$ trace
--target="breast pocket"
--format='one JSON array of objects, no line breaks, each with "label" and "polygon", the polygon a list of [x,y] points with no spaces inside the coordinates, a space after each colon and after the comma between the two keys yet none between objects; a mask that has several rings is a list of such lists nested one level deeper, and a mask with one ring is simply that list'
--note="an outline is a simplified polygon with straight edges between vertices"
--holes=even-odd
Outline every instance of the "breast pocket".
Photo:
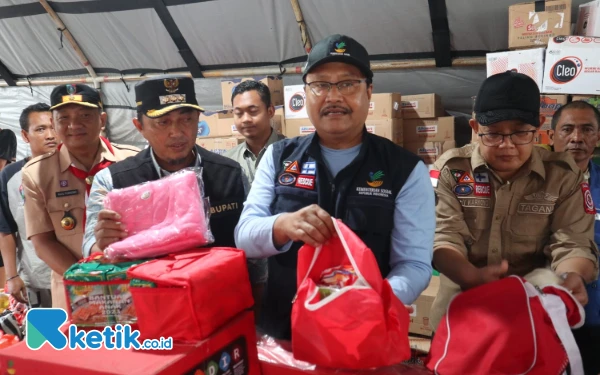
[{"label": "breast pocket", "polygon": [[318,192],[297,188],[282,186],[275,186],[275,199],[272,206],[272,213],[275,214],[285,212],[295,212],[310,205],[318,203]]},{"label": "breast pocket", "polygon": [[521,214],[517,213],[509,218],[510,238],[510,247],[506,248],[506,257],[510,264],[520,268],[524,265],[543,265],[544,261],[543,249],[549,239],[550,229],[550,215],[534,214]]},{"label": "breast pocket", "polygon": [[393,227],[394,223],[393,219],[395,207],[395,203],[393,199],[389,199],[370,197],[348,197],[346,213],[344,221],[348,226],[356,232],[367,232],[375,234],[389,235]]},{"label": "breast pocket", "polygon": [[[85,208],[84,197],[81,195],[72,196],[48,199],[46,204],[57,238],[84,233],[84,227],[83,218],[85,214]],[[61,223],[65,216],[66,211],[75,221],[75,225],[73,229],[65,229]]]}]

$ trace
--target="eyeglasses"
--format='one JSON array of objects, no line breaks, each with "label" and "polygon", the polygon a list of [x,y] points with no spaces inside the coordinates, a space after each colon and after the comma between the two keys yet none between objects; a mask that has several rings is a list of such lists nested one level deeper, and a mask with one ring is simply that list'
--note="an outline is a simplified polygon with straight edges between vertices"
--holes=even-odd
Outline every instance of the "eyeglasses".
[{"label": "eyeglasses", "polygon": [[491,146],[492,147],[501,145],[504,141],[504,137],[509,137],[511,141],[514,145],[523,145],[531,143],[537,130],[530,130],[528,131],[519,131],[509,134],[492,133],[488,133],[478,134],[479,137],[481,137],[482,143],[487,146]]},{"label": "eyeglasses", "polygon": [[311,82],[306,84],[310,89],[316,96],[320,96],[327,93],[331,90],[332,86],[336,86],[338,90],[341,94],[345,96],[354,94],[358,91],[361,83],[366,81],[366,79],[362,79],[358,80],[346,80],[334,83],[330,82],[320,81]]}]

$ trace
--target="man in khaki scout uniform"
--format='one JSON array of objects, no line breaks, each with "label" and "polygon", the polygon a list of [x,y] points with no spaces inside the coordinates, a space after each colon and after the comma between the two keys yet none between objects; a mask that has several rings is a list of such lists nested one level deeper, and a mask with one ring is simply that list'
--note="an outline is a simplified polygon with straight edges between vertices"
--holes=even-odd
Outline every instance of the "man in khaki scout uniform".
[{"label": "man in khaki scout uniform", "polygon": [[107,115],[102,110],[102,104],[98,91],[85,85],[77,84],[69,84],[56,87],[51,94],[52,123],[63,143],[54,151],[33,159],[24,167],[22,176],[25,199],[25,218],[28,238],[32,241],[37,254],[52,270],[52,307],[66,308],[66,303],[62,280],[62,275],[74,263],[82,258],[82,243],[85,224],[85,205],[94,174],[113,163],[136,154],[138,150],[134,147],[111,144],[107,139],[100,137],[100,131],[105,126]]},{"label": "man in khaki scout uniform", "polygon": [[436,234],[434,244],[434,266],[442,273],[440,290],[432,306],[431,323],[436,328],[452,297],[459,292],[493,281],[510,274],[525,275],[534,269],[548,266],[564,279],[563,285],[584,305],[587,301],[585,283],[594,279],[597,273],[597,249],[594,243],[594,206],[588,185],[583,182],[583,174],[570,156],[560,153],[553,153],[533,145],[532,141],[544,119],[539,113],[540,94],[536,83],[527,76],[512,71],[489,77],[482,85],[475,103],[475,118],[469,124],[479,136],[479,142],[445,153],[435,164],[433,176],[439,171],[439,180],[433,180],[438,198]]}]

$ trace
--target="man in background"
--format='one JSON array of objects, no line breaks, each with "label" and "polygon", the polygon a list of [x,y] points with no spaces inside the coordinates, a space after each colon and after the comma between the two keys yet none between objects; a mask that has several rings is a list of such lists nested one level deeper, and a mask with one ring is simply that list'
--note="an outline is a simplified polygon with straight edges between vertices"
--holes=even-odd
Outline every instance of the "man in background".
[{"label": "man in background", "polygon": [[[573,158],[584,175],[584,180],[589,186],[593,200],[596,205],[595,210],[594,239],[597,245],[600,245],[600,212],[598,208],[600,203],[600,167],[590,160],[600,136],[599,130],[600,120],[600,113],[597,108],[583,101],[574,101],[560,108],[553,117],[549,134],[553,142],[555,151],[569,153]],[[573,331],[581,353],[586,373],[593,374],[600,374],[600,280],[597,279],[587,285],[588,303],[585,307],[586,319],[584,326]]]},{"label": "man in background", "polygon": [[[245,192],[248,192],[253,181],[258,166],[268,146],[286,137],[277,133],[271,126],[271,120],[274,115],[274,108],[271,101],[270,89],[264,83],[252,80],[241,82],[232,92],[232,102],[235,125],[239,133],[244,136],[245,141],[234,148],[226,152],[225,156],[237,161],[242,167]],[[256,318],[260,313],[260,302],[262,298],[262,292],[268,276],[267,259],[248,259],[248,267],[255,303]]]},{"label": "man in background", "polygon": [[29,302],[30,307],[52,307],[50,269],[46,263],[39,259],[31,242],[27,239],[25,227],[24,198],[21,175],[22,168],[31,159],[51,152],[56,149],[58,142],[56,133],[51,123],[51,117],[50,106],[44,103],[37,103],[24,109],[19,120],[21,128],[21,135],[24,142],[30,145],[31,156],[6,166],[0,174],[0,247],[7,274],[6,292],[13,296],[18,302]]}]

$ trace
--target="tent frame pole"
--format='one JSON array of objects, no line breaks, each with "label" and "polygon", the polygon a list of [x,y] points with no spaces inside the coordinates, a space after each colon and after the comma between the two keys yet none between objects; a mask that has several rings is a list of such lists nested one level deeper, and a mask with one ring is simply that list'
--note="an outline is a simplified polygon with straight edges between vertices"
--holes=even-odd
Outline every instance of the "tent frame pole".
[{"label": "tent frame pole", "polygon": [[300,29],[303,46],[307,54],[311,52],[312,46],[311,40],[308,31],[303,15],[301,8],[299,4],[298,0],[290,0],[296,20],[298,24]]},{"label": "tent frame pole", "polygon": [[[97,84],[105,82],[139,81],[158,74],[147,74],[143,76],[135,74],[121,76],[119,75],[106,76],[93,78],[89,77],[79,77],[55,79],[36,79],[32,80],[20,79],[16,82],[16,86],[45,85],[57,85],[71,83],[92,83]],[[279,65],[272,67],[265,67],[222,70],[203,71],[204,78],[246,77],[251,76],[278,75],[282,73],[281,72]],[[422,60],[407,60],[372,62],[371,67],[373,71],[386,71],[416,69],[436,69],[436,59],[424,59]],[[485,66],[486,62],[486,57],[464,57],[453,59],[453,67]],[[293,66],[291,67],[286,67],[284,74],[289,75],[298,74],[302,74],[303,66]],[[192,77],[189,72],[182,72],[181,75]],[[9,85],[4,82],[0,82],[0,87],[6,87]]]},{"label": "tent frame pole", "polygon": [[52,19],[58,28],[64,35],[67,39],[74,50],[80,61],[88,72],[91,78],[91,83],[93,83],[95,88],[98,89],[100,82],[96,73],[94,69],[89,61],[86,56],[80,48],[73,36],[57,14],[46,0],[38,0]]}]

